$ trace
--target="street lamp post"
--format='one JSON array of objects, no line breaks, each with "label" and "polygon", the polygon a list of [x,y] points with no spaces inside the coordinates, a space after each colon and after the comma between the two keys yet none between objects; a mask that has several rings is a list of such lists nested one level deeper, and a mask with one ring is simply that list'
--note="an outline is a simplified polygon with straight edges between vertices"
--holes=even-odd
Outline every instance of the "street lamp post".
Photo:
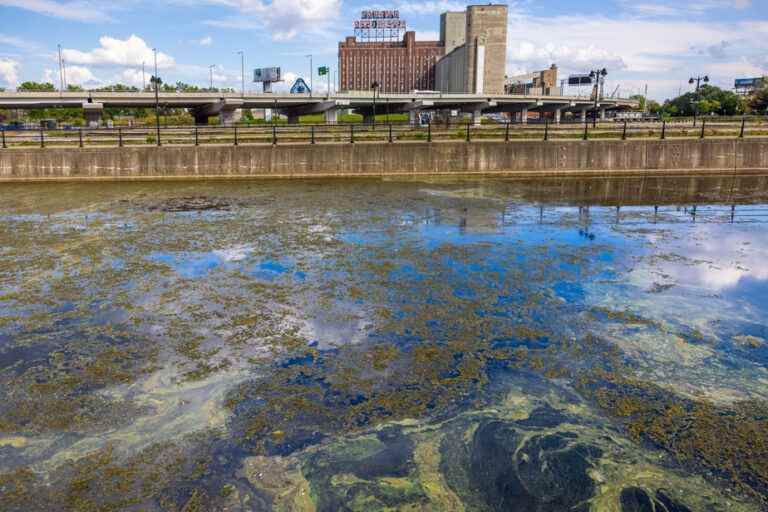
[{"label": "street lamp post", "polygon": [[372,119],[373,129],[375,132],[376,122],[376,97],[377,91],[379,87],[379,83],[376,81],[374,81],[371,86],[371,87],[373,91],[373,115]]},{"label": "street lamp post", "polygon": [[310,97],[312,97],[313,93],[313,74],[314,76],[313,67],[313,55],[309,54],[311,55],[306,55],[307,58],[309,58],[310,64],[309,68],[310,72],[309,79],[310,77]]},{"label": "street lamp post", "polygon": [[156,129],[157,145],[161,147],[160,131],[159,108],[159,87],[162,82],[158,75],[157,60],[157,49],[153,47],[154,59],[154,75],[151,79],[151,81],[154,85],[155,93],[155,103],[156,125]]},{"label": "street lamp post", "polygon": [[600,83],[604,78],[608,74],[606,68],[591,71],[589,77],[595,80],[594,95],[594,107],[593,128],[596,128],[597,124],[598,108],[598,104],[600,87]]},{"label": "street lamp post", "polygon": [[245,98],[245,84],[244,63],[244,50],[243,52],[242,50],[237,52],[241,57],[241,96]]},{"label": "street lamp post", "polygon": [[211,64],[213,65],[209,65],[210,81],[210,88],[209,86],[210,92],[213,92],[214,87],[213,86],[213,72],[216,66],[215,64]]},{"label": "street lamp post", "polygon": [[699,93],[702,80],[705,84],[709,82],[709,78],[706,74],[705,76],[699,76],[695,78],[691,77],[689,80],[690,85],[696,84],[695,95],[694,117],[694,121],[693,125],[696,126],[697,122],[697,118],[699,106]]}]

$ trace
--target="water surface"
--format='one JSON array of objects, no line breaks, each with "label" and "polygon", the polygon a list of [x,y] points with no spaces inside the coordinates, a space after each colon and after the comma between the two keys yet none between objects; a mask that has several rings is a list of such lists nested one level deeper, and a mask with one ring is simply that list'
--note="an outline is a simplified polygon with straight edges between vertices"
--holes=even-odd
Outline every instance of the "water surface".
[{"label": "water surface", "polygon": [[768,495],[768,176],[745,177],[418,181],[342,180],[221,183],[7,185],[0,189],[0,510],[321,510],[613,511],[762,510]]}]

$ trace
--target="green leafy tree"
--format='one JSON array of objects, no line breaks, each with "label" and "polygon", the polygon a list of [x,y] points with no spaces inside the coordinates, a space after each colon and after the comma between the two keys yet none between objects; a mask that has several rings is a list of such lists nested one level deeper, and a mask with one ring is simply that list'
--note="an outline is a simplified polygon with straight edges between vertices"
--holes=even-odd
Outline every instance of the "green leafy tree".
[{"label": "green leafy tree", "polygon": [[758,90],[750,97],[749,102],[749,107],[750,111],[754,114],[761,114],[768,113],[768,84]]},{"label": "green leafy tree", "polygon": [[723,90],[718,87],[706,84],[700,87],[698,94],[691,92],[686,93],[665,103],[665,111],[671,115],[688,116],[693,116],[695,112],[705,115],[712,113],[731,116],[744,113],[746,108],[746,104],[743,98],[730,91]]},{"label": "green leafy tree", "polygon": [[639,106],[636,110],[641,112],[645,111],[646,101],[646,100],[645,96],[638,94],[634,95],[633,95],[628,99],[634,100],[639,102]]},{"label": "green leafy tree", "polygon": [[78,85],[68,85],[66,90],[68,91],[66,92],[82,92],[84,91],[83,87],[82,87]]},{"label": "green leafy tree", "polygon": [[49,83],[42,83],[27,81],[21,84],[17,87],[17,91],[22,92],[55,92],[56,90],[53,84]]}]

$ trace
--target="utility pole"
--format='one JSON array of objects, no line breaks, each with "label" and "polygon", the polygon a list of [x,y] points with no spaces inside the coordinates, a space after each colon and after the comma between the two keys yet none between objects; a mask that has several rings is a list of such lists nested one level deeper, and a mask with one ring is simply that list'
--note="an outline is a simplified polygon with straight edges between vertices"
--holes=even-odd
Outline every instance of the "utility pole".
[{"label": "utility pole", "polygon": [[644,99],[644,109],[643,114],[645,115],[647,114],[649,110],[648,99],[648,84],[645,84]]},{"label": "utility pole", "polygon": [[306,57],[308,57],[310,61],[310,77],[309,75],[310,81],[310,97],[314,96],[313,95],[313,74],[314,76],[313,69],[313,55],[306,55]]},{"label": "utility pole", "polygon": [[694,121],[693,125],[696,126],[697,122],[697,116],[699,108],[699,92],[702,80],[705,84],[709,82],[709,78],[706,74],[705,76],[699,76],[695,78],[689,78],[689,84],[691,85],[696,84],[695,93]]},{"label": "utility pole", "polygon": [[241,57],[241,95],[244,99],[245,95],[245,89],[244,58],[244,50],[243,52],[242,50],[237,52]]},{"label": "utility pole", "polygon": [[216,66],[215,64],[209,66],[210,78],[210,88],[209,86],[210,92],[213,92],[214,87],[213,86],[213,71]]},{"label": "utility pole", "polygon": [[59,43],[58,48],[59,65],[60,75],[60,92],[62,92],[67,88],[65,83],[63,66],[62,49],[61,45]]},{"label": "utility pole", "polygon": [[157,49],[153,47],[154,61],[154,75],[151,80],[154,82],[155,92],[155,105],[156,123],[156,127],[157,145],[161,146],[160,131],[159,108],[159,88],[161,81],[158,75],[157,60]]},{"label": "utility pole", "polygon": [[598,102],[600,94],[601,86],[601,82],[608,73],[604,67],[603,69],[594,70],[590,72],[590,78],[595,79],[594,94],[594,107],[593,128],[596,128],[597,124],[598,108]]},{"label": "utility pole", "polygon": [[146,89],[145,70],[145,62],[142,62],[142,91],[143,93]]}]

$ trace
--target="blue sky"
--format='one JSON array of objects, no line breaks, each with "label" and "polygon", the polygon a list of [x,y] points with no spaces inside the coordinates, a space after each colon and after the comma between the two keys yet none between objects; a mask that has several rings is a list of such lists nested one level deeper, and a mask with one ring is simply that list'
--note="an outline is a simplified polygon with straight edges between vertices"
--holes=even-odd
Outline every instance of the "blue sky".
[{"label": "blue sky", "polygon": [[[64,48],[68,81],[89,87],[118,82],[141,85],[141,61],[151,65],[153,47],[160,49],[160,76],[167,82],[183,81],[203,86],[209,83],[209,66],[215,64],[215,85],[240,88],[240,50],[245,51],[247,76],[253,67],[280,65],[289,79],[309,74],[308,54],[313,54],[315,67],[326,64],[336,68],[337,43],[351,33],[353,21],[364,8],[397,8],[420,39],[437,39],[440,12],[463,9],[469,2],[446,0],[373,2],[354,0],[131,0],[0,0],[0,87],[12,88],[24,80],[46,80],[58,83],[57,44]],[[650,97],[662,99],[686,90],[690,75],[710,74],[715,84],[730,88],[734,78],[768,75],[768,0],[526,0],[507,2],[510,8],[507,73],[514,74],[541,69],[557,62],[563,79],[570,72],[584,72],[597,66],[609,68],[607,89],[624,95],[641,92],[648,83]],[[324,79],[315,78],[316,89],[324,89]]]}]

